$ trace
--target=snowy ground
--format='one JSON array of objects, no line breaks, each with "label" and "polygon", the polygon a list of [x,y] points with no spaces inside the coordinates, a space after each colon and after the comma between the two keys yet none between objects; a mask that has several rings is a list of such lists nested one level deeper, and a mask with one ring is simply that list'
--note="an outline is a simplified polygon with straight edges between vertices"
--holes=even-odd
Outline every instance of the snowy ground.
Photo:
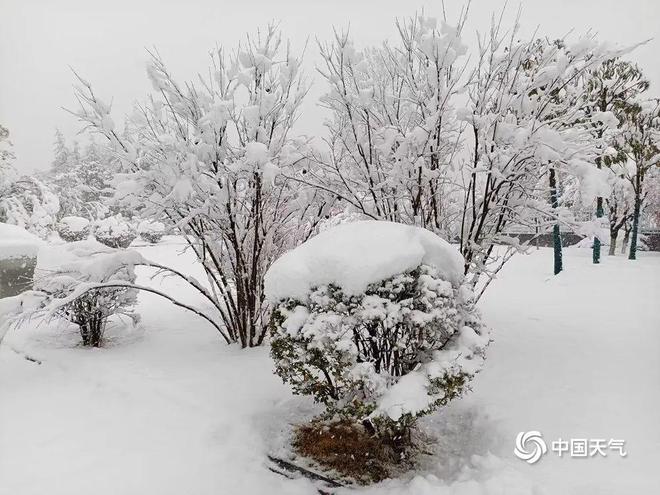
[{"label": "snowy ground", "polygon": [[[141,295],[139,311],[144,317],[140,327],[133,330],[111,329],[109,346],[95,351],[76,347],[76,335],[70,329],[38,327],[10,331],[0,347],[0,495],[139,495],[314,494],[314,489],[306,480],[289,481],[267,470],[264,453],[282,448],[290,422],[314,415],[315,409],[306,398],[293,397],[274,375],[266,349],[243,350],[224,345],[209,324],[151,295]],[[486,368],[476,379],[473,393],[423,423],[425,428],[438,436],[436,458],[426,461],[427,472],[411,480],[390,481],[368,489],[367,493],[454,494],[660,494],[660,420],[660,255],[643,253],[637,262],[607,258],[601,266],[590,265],[590,250],[567,249],[565,274],[550,277],[551,252],[544,249],[513,259],[480,303],[486,320],[494,329],[495,342],[491,345]],[[536,429],[547,438],[625,438],[628,457],[575,459],[550,452],[538,463],[530,466],[512,455],[516,433]],[[140,249],[147,257],[194,271],[189,254],[175,256],[182,245],[170,237],[165,244]],[[181,291],[174,278],[162,281],[163,288]],[[25,360],[21,353],[42,361],[41,365]]]}]

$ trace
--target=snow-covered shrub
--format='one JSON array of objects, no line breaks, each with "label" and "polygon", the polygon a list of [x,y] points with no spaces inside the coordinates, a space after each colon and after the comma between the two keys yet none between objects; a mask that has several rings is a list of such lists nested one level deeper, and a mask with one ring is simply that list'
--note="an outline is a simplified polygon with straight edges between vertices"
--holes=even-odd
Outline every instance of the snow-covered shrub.
[{"label": "snow-covered shrub", "polygon": [[165,227],[163,223],[157,221],[143,220],[138,226],[138,232],[141,238],[145,241],[154,244],[159,242],[162,238],[165,233]]},{"label": "snow-covered shrub", "polygon": [[328,216],[320,221],[318,224],[318,232],[322,232],[341,224],[354,222],[364,220],[368,220],[370,218],[359,212],[352,211],[349,209],[342,209],[336,212],[332,211],[328,212]]},{"label": "snow-covered shrub", "polygon": [[44,239],[53,231],[56,223],[56,217],[60,209],[58,198],[48,185],[33,177],[23,176],[14,181],[2,191],[0,198],[0,222],[17,225]]},{"label": "snow-covered shrub", "polygon": [[292,129],[308,89],[301,61],[287,46],[274,24],[246,39],[236,50],[226,48],[213,51],[212,79],[200,83],[197,79],[181,84],[157,54],[152,55],[147,71],[154,90],[142,112],[133,112],[121,133],[114,126],[110,105],[104,104],[88,81],[79,79],[76,94],[82,108],[75,114],[92,130],[104,136],[120,168],[114,176],[116,206],[132,215],[138,214],[143,218],[167,218],[172,229],[186,238],[205,273],[204,287],[195,287],[216,310],[210,312],[212,323],[227,342],[238,342],[244,347],[261,346],[267,334],[269,311],[263,292],[263,277],[273,260],[299,240],[307,237],[328,204],[337,202],[337,195],[314,190],[294,178],[315,168],[310,139],[295,136]]},{"label": "snow-covered shrub", "polygon": [[463,282],[463,259],[456,249],[434,234],[424,229],[390,222],[362,221],[340,225],[323,232],[277,260],[266,275],[266,293],[274,308],[271,320],[272,352],[277,374],[297,393],[311,395],[326,406],[329,413],[368,422],[380,433],[404,432],[417,417],[430,412],[462,393],[475,373],[481,368],[489,338],[472,303],[472,293]]},{"label": "snow-covered shrub", "polygon": [[22,315],[26,314],[30,314],[39,309],[43,304],[43,296],[38,292],[29,290],[16,295],[7,297],[0,297],[0,344],[8,332]]},{"label": "snow-covered shrub", "polygon": [[96,240],[107,246],[115,248],[127,248],[137,236],[136,232],[132,225],[121,216],[117,216],[111,216],[97,222],[94,233]]},{"label": "snow-covered shrub", "polygon": [[90,232],[90,222],[86,218],[75,216],[62,217],[57,226],[57,230],[61,238],[67,242],[71,242],[83,240],[87,238]]},{"label": "snow-covered shrub", "polygon": [[[138,316],[131,310],[136,302],[137,290],[122,285],[135,283],[134,264],[143,260],[138,253],[127,250],[117,250],[103,245],[92,239],[65,244],[48,246],[41,249],[38,256],[34,288],[44,294],[54,315],[65,319],[77,325],[84,345],[97,347],[101,345],[107,321],[113,315],[130,317],[135,322]],[[97,287],[99,283],[111,286],[105,287]]]}]

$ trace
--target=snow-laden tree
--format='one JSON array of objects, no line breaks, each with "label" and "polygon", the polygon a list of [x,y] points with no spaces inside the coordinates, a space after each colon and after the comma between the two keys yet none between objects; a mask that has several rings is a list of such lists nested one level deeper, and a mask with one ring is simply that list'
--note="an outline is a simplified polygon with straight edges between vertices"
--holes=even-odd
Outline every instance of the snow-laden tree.
[{"label": "snow-laden tree", "polygon": [[[584,110],[589,115],[604,115],[612,112],[620,118],[625,110],[636,97],[648,89],[649,83],[638,66],[630,62],[616,58],[610,58],[586,73],[584,83],[587,90],[584,95]],[[595,137],[604,141],[609,146],[615,146],[619,131],[618,127],[612,126],[608,129],[601,126],[595,126],[591,129]],[[617,215],[615,220],[610,219],[610,233],[617,232],[616,226],[620,224],[621,220],[618,215],[619,209],[611,210],[617,199],[621,199],[622,190],[618,190],[615,196],[610,198],[608,205],[609,212]],[[608,166],[621,160],[621,156],[616,154],[606,154],[596,157],[596,165],[599,169],[604,166]],[[601,239],[595,235],[593,247],[593,262],[598,263],[600,259],[600,253]],[[599,195],[596,199],[596,219],[604,216],[603,197]],[[610,239],[610,254],[613,254],[612,239]],[[614,175],[618,175],[615,170]]]},{"label": "snow-laden tree", "polygon": [[166,218],[184,237],[197,256],[207,275],[209,289],[196,280],[187,278],[213,307],[215,325],[228,342],[238,341],[243,346],[258,346],[265,338],[268,309],[263,292],[263,275],[273,259],[297,242],[306,227],[315,193],[304,190],[285,178],[296,175],[306,163],[307,140],[292,136],[291,131],[307,88],[301,70],[301,61],[284,45],[276,28],[272,27],[249,38],[230,56],[220,48],[212,54],[210,71],[195,82],[178,83],[157,53],[152,54],[147,72],[155,90],[145,103],[138,105],[123,134],[116,129],[110,114],[110,107],[101,101],[87,82],[81,79],[77,93],[81,106],[78,116],[87,126],[106,137],[122,167],[117,179],[117,198],[125,205],[138,205],[144,218]]},{"label": "snow-laden tree", "polygon": [[[9,131],[7,128],[0,124],[0,202],[4,202],[5,198],[8,197],[11,184],[18,178],[18,174],[12,165],[15,156],[12,150],[12,144],[9,138]],[[0,210],[0,219],[4,218],[4,214]]]},{"label": "snow-laden tree", "polygon": [[660,165],[660,99],[651,99],[643,100],[639,99],[626,105],[621,114],[623,120],[619,137],[620,149],[632,162],[632,166],[626,168],[628,173],[627,175],[634,192],[634,199],[629,257],[632,260],[636,259],[639,231],[639,225],[644,197],[645,179],[653,169]]},{"label": "snow-laden tree", "polygon": [[535,39],[520,41],[517,24],[506,35],[500,23],[494,22],[488,35],[479,38],[479,50],[470,65],[460,36],[466,19],[462,16],[456,28],[443,23],[438,30],[433,20],[419,16],[399,25],[398,42],[359,52],[354,48],[347,35],[336,35],[333,43],[321,46],[324,64],[320,70],[332,89],[322,101],[333,113],[329,123],[328,152],[315,157],[319,166],[298,179],[334,196],[364,216],[423,226],[448,237],[459,238],[466,271],[474,284],[487,281],[517,249],[513,246],[501,253],[494,250],[497,244],[512,244],[507,231],[518,229],[533,230],[569,221],[557,197],[558,175],[579,177],[585,198],[608,189],[605,177],[595,171],[595,160],[603,151],[603,145],[590,131],[616,122],[605,114],[585,115],[580,106],[585,90],[581,76],[615,54],[588,36],[573,42],[563,38],[552,42]]},{"label": "snow-laden tree", "polygon": [[114,162],[113,156],[106,152],[95,140],[93,140],[86,146],[80,161],[80,165],[76,171],[76,176],[80,190],[80,197],[83,204],[89,209],[94,209],[90,213],[96,218],[107,211],[105,204],[113,194],[113,190],[111,184],[116,166]]},{"label": "snow-laden tree", "polygon": [[642,213],[643,223],[640,218],[640,224],[650,229],[660,230],[660,167],[652,167],[647,173],[644,186],[644,195],[642,205]]},{"label": "snow-laden tree", "polygon": [[368,217],[422,226],[448,235],[455,211],[452,207],[448,177],[451,163],[459,150],[459,128],[453,113],[454,97],[457,92],[467,49],[461,40],[462,20],[456,28],[419,15],[407,21],[397,23],[398,37],[394,43],[359,51],[354,46],[347,33],[336,33],[333,42],[319,45],[324,63],[319,70],[331,89],[321,100],[323,106],[330,110],[331,118],[328,122],[328,152],[317,157],[319,166],[300,179],[340,198],[354,210]]},{"label": "snow-laden tree", "polygon": [[[560,212],[561,197],[559,184],[562,178],[568,178],[567,174],[562,171],[559,163],[551,162],[546,165],[547,169],[547,178],[548,198],[554,220],[552,227],[553,237],[553,270],[555,275],[563,271],[563,249],[561,237]],[[563,40],[550,41],[546,39],[537,39],[534,44],[535,55],[530,57],[524,65],[525,75],[534,76],[538,61],[543,59],[543,52],[550,46],[564,47]],[[571,108],[565,100],[573,98],[575,91],[561,91],[555,90],[552,95],[554,106],[564,112]],[[537,224],[536,233],[540,233],[541,225],[545,219],[534,215],[534,219]],[[556,119],[558,115],[547,112],[546,119]],[[543,189],[545,176],[538,185]],[[545,86],[539,89],[545,92]],[[575,90],[573,82],[571,89]],[[531,93],[536,94],[535,90]]]},{"label": "snow-laden tree", "polygon": [[20,226],[44,239],[55,229],[59,207],[59,200],[48,184],[40,179],[33,176],[18,176],[5,185],[0,201],[0,221],[11,224]]},{"label": "snow-laden tree", "polygon": [[579,178],[582,197],[588,198],[608,190],[605,176],[597,172],[594,161],[603,151],[603,144],[590,133],[592,126],[612,125],[611,115],[585,115],[579,105],[585,89],[579,80],[586,72],[612,56],[612,52],[587,35],[573,42],[565,38],[540,44],[537,40],[523,41],[518,38],[517,24],[508,34],[503,34],[501,24],[493,23],[489,34],[480,38],[478,60],[467,84],[469,106],[461,115],[468,127],[466,132],[471,137],[469,158],[461,165],[464,182],[463,211],[460,226],[461,249],[466,261],[466,271],[475,274],[473,281],[476,285],[481,274],[489,275],[482,290],[488,283],[492,274],[497,272],[515,251],[514,246],[498,256],[494,246],[507,242],[506,229],[534,230],[539,219],[551,225],[562,219],[562,210],[557,208],[556,198],[549,203],[547,197],[552,197],[553,183],[546,178],[553,170]]},{"label": "snow-laden tree", "polygon": [[108,201],[113,191],[111,184],[113,173],[116,169],[113,156],[103,149],[93,138],[81,153],[78,148],[78,144],[74,143],[72,148],[68,147],[61,132],[57,130],[54,151],[54,156],[48,178],[60,201],[60,217],[79,216],[94,220],[105,216],[109,213]]},{"label": "snow-laden tree", "polygon": [[0,173],[6,173],[5,168],[9,166],[15,157],[14,153],[11,149],[12,145],[11,141],[9,139],[9,131],[7,128],[0,124],[0,168]]},{"label": "snow-laden tree", "polygon": [[609,164],[611,191],[609,197],[604,198],[607,209],[607,215],[609,226],[610,240],[609,255],[615,255],[620,231],[626,227],[632,221],[634,209],[634,190],[628,178],[629,172],[625,164],[617,163]]},{"label": "snow-laden tree", "polygon": [[53,144],[53,159],[51,165],[51,169],[53,173],[57,173],[68,167],[71,153],[68,147],[63,133],[58,129],[55,130],[55,140]]}]

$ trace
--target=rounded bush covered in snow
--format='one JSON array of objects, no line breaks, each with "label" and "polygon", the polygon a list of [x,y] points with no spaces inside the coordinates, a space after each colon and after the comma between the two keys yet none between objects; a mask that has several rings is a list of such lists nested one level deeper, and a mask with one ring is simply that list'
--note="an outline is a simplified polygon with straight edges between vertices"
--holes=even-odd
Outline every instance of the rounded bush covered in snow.
[{"label": "rounded bush covered in snow", "polygon": [[111,216],[97,222],[94,234],[97,241],[110,247],[117,248],[127,248],[137,236],[136,232],[132,225],[128,222],[120,215],[116,216]]},{"label": "rounded bush covered in snow", "polygon": [[157,221],[143,220],[138,226],[138,232],[141,238],[145,241],[154,244],[159,242],[162,238],[165,233],[165,225],[162,223]]},{"label": "rounded bush covered in snow", "polygon": [[89,236],[90,230],[90,222],[86,218],[75,216],[68,216],[62,218],[58,223],[57,230],[61,238],[67,242],[71,242],[83,240]]},{"label": "rounded bush covered in snow", "polygon": [[311,395],[331,412],[361,420],[367,420],[378,429],[400,431],[411,425],[416,417],[428,413],[459,395],[482,365],[489,337],[472,302],[472,293],[463,282],[463,258],[454,247],[426,229],[388,222],[363,221],[336,226],[323,232],[277,260],[266,275],[266,293],[274,308],[271,319],[272,353],[278,375],[298,393]]}]

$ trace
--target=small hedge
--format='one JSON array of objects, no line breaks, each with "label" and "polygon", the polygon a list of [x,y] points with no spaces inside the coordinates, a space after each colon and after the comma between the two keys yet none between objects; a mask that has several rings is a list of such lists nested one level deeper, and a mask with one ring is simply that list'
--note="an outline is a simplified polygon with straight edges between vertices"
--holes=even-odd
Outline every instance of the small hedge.
[{"label": "small hedge", "polygon": [[86,219],[82,217],[68,216],[69,217],[64,217],[57,223],[57,230],[60,237],[67,242],[72,242],[84,240],[89,236],[90,230],[90,222]]},{"label": "small hedge", "polygon": [[433,266],[421,265],[415,269],[368,286],[364,293],[348,295],[333,284],[311,288],[305,300],[283,299],[274,309],[271,322],[271,351],[277,374],[299,394],[309,395],[327,407],[327,418],[338,416],[363,423],[383,437],[405,436],[416,419],[446,404],[465,390],[474,374],[481,368],[489,338],[474,307],[470,290],[464,285],[456,287],[443,279]]},{"label": "small hedge", "polygon": [[132,225],[120,216],[114,216],[102,220],[97,223],[94,235],[97,241],[107,246],[114,248],[127,248],[138,235]]},{"label": "small hedge", "polygon": [[139,224],[138,229],[139,234],[141,239],[152,244],[158,243],[161,240],[165,233],[165,228],[164,223],[145,220]]}]

